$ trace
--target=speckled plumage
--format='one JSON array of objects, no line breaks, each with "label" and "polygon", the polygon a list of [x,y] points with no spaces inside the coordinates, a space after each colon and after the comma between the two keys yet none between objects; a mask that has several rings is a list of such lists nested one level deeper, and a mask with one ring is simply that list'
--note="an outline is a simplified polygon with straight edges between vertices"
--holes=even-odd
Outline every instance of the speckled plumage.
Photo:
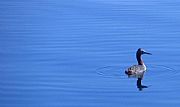
[{"label": "speckled plumage", "polygon": [[128,68],[127,69],[126,71],[125,69],[126,74],[130,77],[143,78],[143,75],[146,70],[146,66],[144,65],[134,65]]}]

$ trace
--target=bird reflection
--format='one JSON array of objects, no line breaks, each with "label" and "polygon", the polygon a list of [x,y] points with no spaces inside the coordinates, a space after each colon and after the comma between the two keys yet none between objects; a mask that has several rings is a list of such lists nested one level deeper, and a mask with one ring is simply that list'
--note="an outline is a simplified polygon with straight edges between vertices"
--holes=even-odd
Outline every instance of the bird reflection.
[{"label": "bird reflection", "polygon": [[148,88],[148,86],[142,85],[142,78],[138,78],[137,83],[137,87],[139,90],[140,91],[144,90],[142,89],[144,88]]}]

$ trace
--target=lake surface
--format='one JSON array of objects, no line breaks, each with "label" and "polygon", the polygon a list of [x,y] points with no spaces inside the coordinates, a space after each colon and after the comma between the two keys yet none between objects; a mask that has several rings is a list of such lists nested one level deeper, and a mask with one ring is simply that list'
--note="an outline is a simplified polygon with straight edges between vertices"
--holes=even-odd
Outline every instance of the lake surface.
[{"label": "lake surface", "polygon": [[[26,1],[16,0],[1,0],[0,3],[0,77],[0,107],[124,107],[150,107],[154,106],[158,107],[162,106],[167,107],[171,106],[176,107],[180,106],[180,41],[180,0],[168,0],[164,1],[158,0],[70,0],[30,0]],[[124,70],[129,66],[137,63],[135,56],[136,50],[141,47],[154,55],[144,55],[143,58],[148,70],[144,76],[142,83],[150,87],[139,90],[136,86],[136,78],[129,78],[124,74]]]}]

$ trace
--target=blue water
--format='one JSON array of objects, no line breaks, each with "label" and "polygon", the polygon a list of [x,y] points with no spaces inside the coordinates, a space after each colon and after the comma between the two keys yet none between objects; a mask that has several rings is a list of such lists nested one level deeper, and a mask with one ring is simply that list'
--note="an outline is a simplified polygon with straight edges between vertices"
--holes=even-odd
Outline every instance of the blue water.
[{"label": "blue water", "polygon": [[[26,1],[16,0],[1,0],[0,3],[0,107],[124,107],[145,107],[159,106],[167,107],[171,106],[175,107],[179,107],[180,103],[180,96],[179,92],[180,88],[180,38],[180,2],[177,0],[170,1],[170,0],[163,1],[159,0],[73,0],[30,0]],[[124,73],[124,69],[129,66],[137,63],[135,56],[136,50],[140,47],[150,52],[154,55],[144,55],[143,58],[148,70],[145,74],[142,83],[149,87],[139,91],[136,85],[136,78],[128,78]]]}]

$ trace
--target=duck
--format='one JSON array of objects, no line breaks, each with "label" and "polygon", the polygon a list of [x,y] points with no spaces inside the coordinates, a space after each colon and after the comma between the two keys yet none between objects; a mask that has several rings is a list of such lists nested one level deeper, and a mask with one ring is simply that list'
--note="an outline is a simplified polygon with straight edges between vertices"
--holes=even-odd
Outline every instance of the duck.
[{"label": "duck", "polygon": [[137,84],[136,84],[138,89],[140,90],[138,91],[142,91],[143,88],[148,88],[148,86],[142,85],[142,82],[141,82],[145,72],[146,72],[146,65],[145,65],[143,60],[142,59],[142,55],[144,54],[153,55],[150,53],[145,51],[144,49],[140,48],[139,48],[136,53],[136,57],[138,64],[137,65],[133,65],[129,67],[125,70],[125,74],[129,76],[127,77],[132,77],[139,78],[137,80]]},{"label": "duck", "polygon": [[146,65],[145,65],[143,60],[142,59],[142,55],[146,54],[149,55],[153,55],[150,53],[145,51],[144,49],[140,48],[139,48],[136,53],[136,57],[138,64],[137,65],[133,65],[129,67],[125,70],[125,74],[129,76],[127,77],[133,77],[138,78],[138,80],[137,84],[141,83],[139,82],[143,77],[143,76],[146,71]]}]

